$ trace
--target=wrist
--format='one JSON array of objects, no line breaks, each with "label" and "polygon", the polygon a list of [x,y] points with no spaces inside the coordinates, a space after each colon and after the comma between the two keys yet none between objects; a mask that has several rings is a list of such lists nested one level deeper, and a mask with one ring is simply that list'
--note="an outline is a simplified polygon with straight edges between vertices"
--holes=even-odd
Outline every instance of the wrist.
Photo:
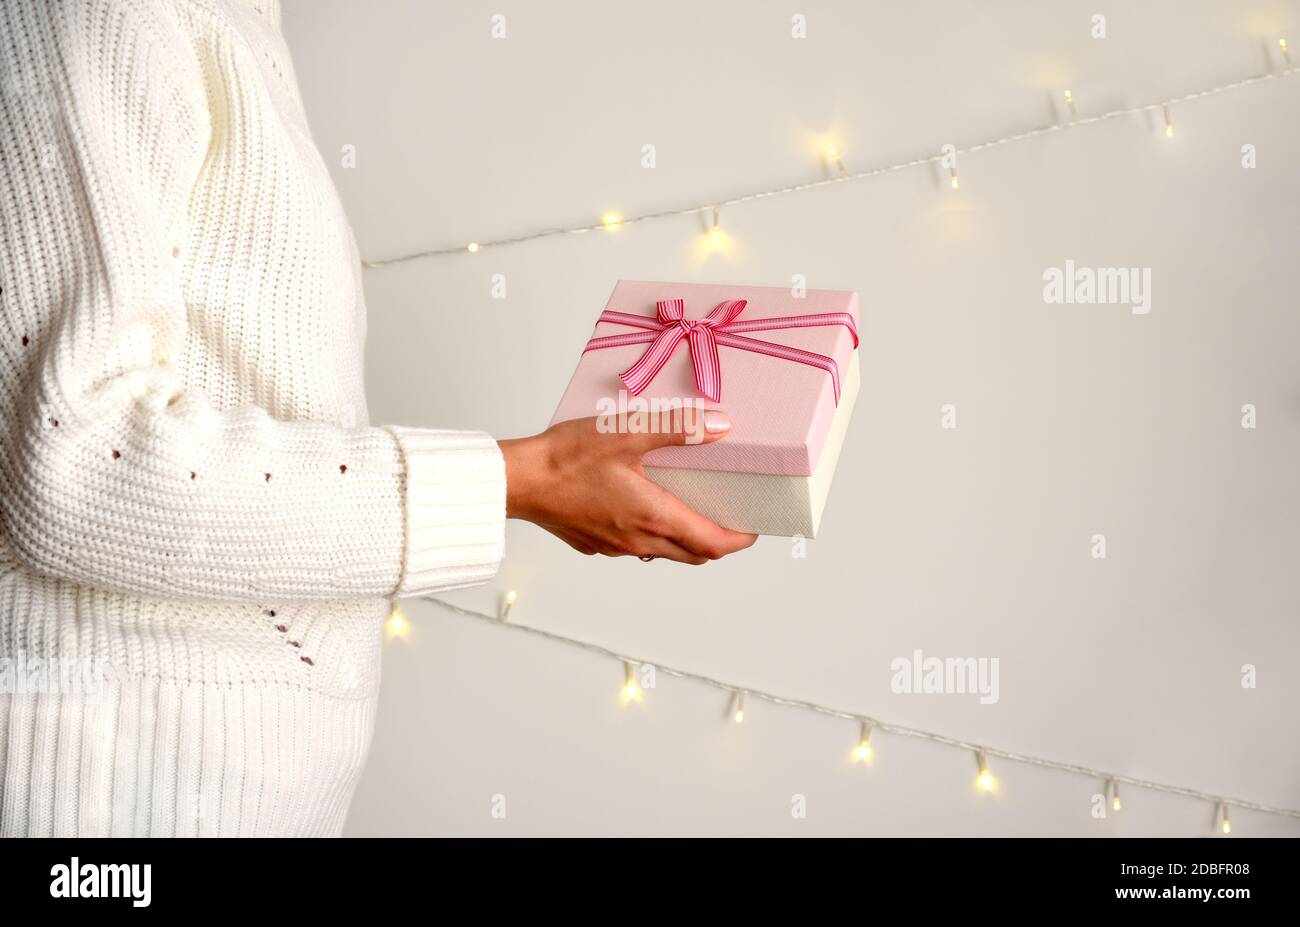
[{"label": "wrist", "polygon": [[506,482],[506,517],[530,520],[537,508],[537,501],[543,497],[545,491],[543,487],[547,466],[540,444],[540,435],[524,438],[503,440],[497,442],[505,464]]}]

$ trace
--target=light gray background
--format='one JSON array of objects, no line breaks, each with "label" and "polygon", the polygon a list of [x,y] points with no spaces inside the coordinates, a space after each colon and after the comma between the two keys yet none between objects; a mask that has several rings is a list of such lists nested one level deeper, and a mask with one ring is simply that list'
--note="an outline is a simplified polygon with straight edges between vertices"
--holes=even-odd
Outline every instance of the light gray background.
[{"label": "light gray background", "polygon": [[[1131,117],[962,158],[958,193],[926,167],[727,210],[733,254],[700,258],[698,220],[686,218],[367,271],[369,392],[374,421],[524,434],[543,429],[617,277],[787,286],[797,272],[814,287],[858,289],[864,305],[863,389],[823,526],[803,561],[778,537],[705,569],[581,557],[532,526],[512,523],[499,581],[452,597],[492,612],[506,587],[521,591],[513,619],[712,676],[1021,751],[1277,804],[1300,806],[1300,629],[1296,255],[1300,173],[1300,77],[1175,107],[1176,138],[1166,140],[1159,118]],[[1180,94],[1265,71],[1281,34],[1300,52],[1296,2],[691,2],[365,2],[285,0],[285,24],[312,123],[367,258],[695,202],[821,176],[816,137],[833,132],[855,171],[1055,121],[1067,86],[1085,115]],[[375,746],[346,830],[352,834],[1209,834],[1210,805],[1129,788],[1123,813],[1098,822],[1088,812],[1100,783],[1001,761],[997,798],[977,797],[971,756],[922,742],[880,735],[874,769],[852,765],[853,724],[754,703],[743,726],[724,721],[725,695],[668,678],[636,709],[620,706],[618,664],[409,602],[413,636],[389,646]],[[1153,310],[1043,304],[1042,272],[1065,261],[1153,268]],[[998,656],[1002,700],[891,694],[889,662],[918,648],[935,656]],[[1300,835],[1300,823],[1237,811],[1236,833]],[[959,428],[940,429],[941,404],[957,404]],[[490,14],[507,16],[508,39],[489,38]],[[791,14],[807,15],[808,39],[790,39]],[[1089,37],[1091,13],[1108,15],[1106,39]],[[1090,535],[1107,535],[1108,559],[1090,557]],[[1240,687],[1242,663],[1258,666],[1258,689]],[[640,168],[641,144],[657,145],[658,168]],[[1239,426],[1245,402],[1258,406],[1258,430]],[[807,795],[808,819],[790,817],[792,794]],[[507,299],[490,298],[492,274],[507,276]],[[1257,145],[1258,169],[1240,167],[1244,143]],[[506,795],[507,818],[490,818],[492,795]],[[356,146],[356,168],[342,168],[343,145]]]}]

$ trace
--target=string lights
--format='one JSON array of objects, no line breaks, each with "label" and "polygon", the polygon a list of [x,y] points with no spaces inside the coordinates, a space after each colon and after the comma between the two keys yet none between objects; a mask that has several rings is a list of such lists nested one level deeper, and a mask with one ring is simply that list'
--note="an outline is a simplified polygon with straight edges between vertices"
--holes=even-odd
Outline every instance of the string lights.
[{"label": "string lights", "polygon": [[[1159,110],[1163,117],[1165,137],[1175,137],[1170,107],[1295,75],[1286,38],[1276,40],[1285,68],[1281,71],[1251,77],[1164,100],[1082,117],[1071,89],[1062,94],[1070,115],[1069,121],[1040,127],[951,150],[948,154],[921,157],[855,172],[848,171],[838,146],[823,151],[831,177],[694,205],[626,217],[615,211],[605,213],[599,224],[545,230],[456,247],[429,249],[384,259],[362,261],[365,267],[378,268],[421,258],[461,253],[567,234],[581,234],[602,229],[613,233],[628,224],[700,214],[712,216],[705,237],[717,243],[722,237],[720,214],[722,208],[815,189],[833,183],[865,179],[935,163],[957,154],[972,154],[1054,133]],[[1112,811],[1121,811],[1120,784],[1212,803],[1223,835],[1232,833],[1229,804],[1264,814],[1300,819],[1300,810],[1237,799],[1227,799],[1197,790],[974,744],[950,736],[871,719],[812,702],[742,688],[708,676],[655,664],[656,672],[731,692],[729,715],[736,724],[745,722],[746,696],[775,705],[858,722],[858,738],[851,755],[856,762],[871,764],[875,754],[871,735],[878,729],[892,735],[911,737],[974,753],[978,771],[975,784],[980,793],[991,794],[998,790],[998,781],[990,770],[989,757],[1104,780]],[[505,623],[518,595],[513,589],[507,593],[498,617],[466,609],[434,597],[424,598],[453,613],[506,627],[622,662],[624,673],[621,693],[624,703],[640,702],[645,697],[636,673],[643,662],[602,647],[530,626]],[[410,624],[395,602],[384,627],[388,638],[405,639],[410,632]],[[955,162],[948,161],[950,188],[960,188]]]},{"label": "string lights", "polygon": [[620,662],[624,671],[621,695],[625,703],[640,702],[645,695],[637,678],[637,667],[653,666],[656,673],[708,686],[729,693],[732,698],[730,716],[736,724],[745,721],[746,699],[855,722],[859,725],[859,737],[853,752],[853,760],[870,764],[875,752],[871,736],[877,729],[891,735],[915,738],[973,753],[977,764],[976,788],[982,793],[996,794],[1000,788],[991,770],[988,757],[996,757],[1011,762],[1058,771],[1109,783],[1113,810],[1120,810],[1119,784],[1180,796],[1208,803],[1216,810],[1223,834],[1231,833],[1228,805],[1277,816],[1300,820],[1300,810],[1234,798],[1230,799],[1187,787],[1173,785],[967,742],[950,736],[867,717],[805,700],[794,699],[740,686],[701,674],[640,660],[598,645],[527,625],[503,623],[496,617],[458,606],[437,597],[425,596],[424,600],[454,614],[534,636]]},{"label": "string lights", "polygon": [[[600,230],[613,231],[635,223],[694,215],[712,209],[714,221],[704,238],[721,238],[717,216],[721,208],[812,190],[831,184],[861,180],[941,162],[945,155],[928,155],[855,172],[846,169],[839,147],[829,147],[822,152],[826,162],[833,167],[832,176],[714,201],[630,216],[609,211],[598,223],[567,227],[553,227],[488,241],[476,241],[461,246],[427,249],[387,258],[362,260],[363,267],[378,268],[423,258],[468,252],[476,253],[482,248],[503,246],[563,235],[583,234]],[[1115,110],[1081,118],[1072,91],[1064,90],[1064,99],[1070,113],[1070,121],[1042,126],[954,149],[951,154],[967,155],[1021,142],[1042,136],[1160,110],[1166,115],[1165,136],[1173,137],[1169,107],[1295,75],[1285,38],[1277,42],[1286,67],[1279,70],[1150,103]],[[959,184],[953,167],[949,182],[954,190]]]}]

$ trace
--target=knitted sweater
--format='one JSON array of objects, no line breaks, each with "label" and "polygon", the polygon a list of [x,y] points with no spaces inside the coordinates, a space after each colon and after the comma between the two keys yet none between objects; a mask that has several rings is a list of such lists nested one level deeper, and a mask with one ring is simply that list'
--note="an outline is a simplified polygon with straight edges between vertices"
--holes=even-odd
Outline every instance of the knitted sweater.
[{"label": "knitted sweater", "polygon": [[358,251],[324,164],[311,140],[273,0],[2,0],[0,15],[0,834],[338,834],[371,738],[387,598],[480,582],[494,573],[503,548],[505,470],[495,441],[483,434],[368,425],[363,386],[364,303]]}]

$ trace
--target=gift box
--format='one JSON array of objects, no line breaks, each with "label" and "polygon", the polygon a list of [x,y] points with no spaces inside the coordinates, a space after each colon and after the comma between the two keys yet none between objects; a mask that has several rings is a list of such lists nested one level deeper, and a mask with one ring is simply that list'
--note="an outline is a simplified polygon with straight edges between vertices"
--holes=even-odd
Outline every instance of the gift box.
[{"label": "gift box", "polygon": [[598,428],[625,412],[663,413],[684,408],[689,429],[702,409],[723,408],[732,420],[731,432],[719,442],[668,447],[652,451],[642,460],[648,477],[723,527],[759,534],[816,537],[859,387],[857,293],[807,289],[800,298],[785,288],[619,281],[599,319],[555,414],[552,423],[598,415]]}]

